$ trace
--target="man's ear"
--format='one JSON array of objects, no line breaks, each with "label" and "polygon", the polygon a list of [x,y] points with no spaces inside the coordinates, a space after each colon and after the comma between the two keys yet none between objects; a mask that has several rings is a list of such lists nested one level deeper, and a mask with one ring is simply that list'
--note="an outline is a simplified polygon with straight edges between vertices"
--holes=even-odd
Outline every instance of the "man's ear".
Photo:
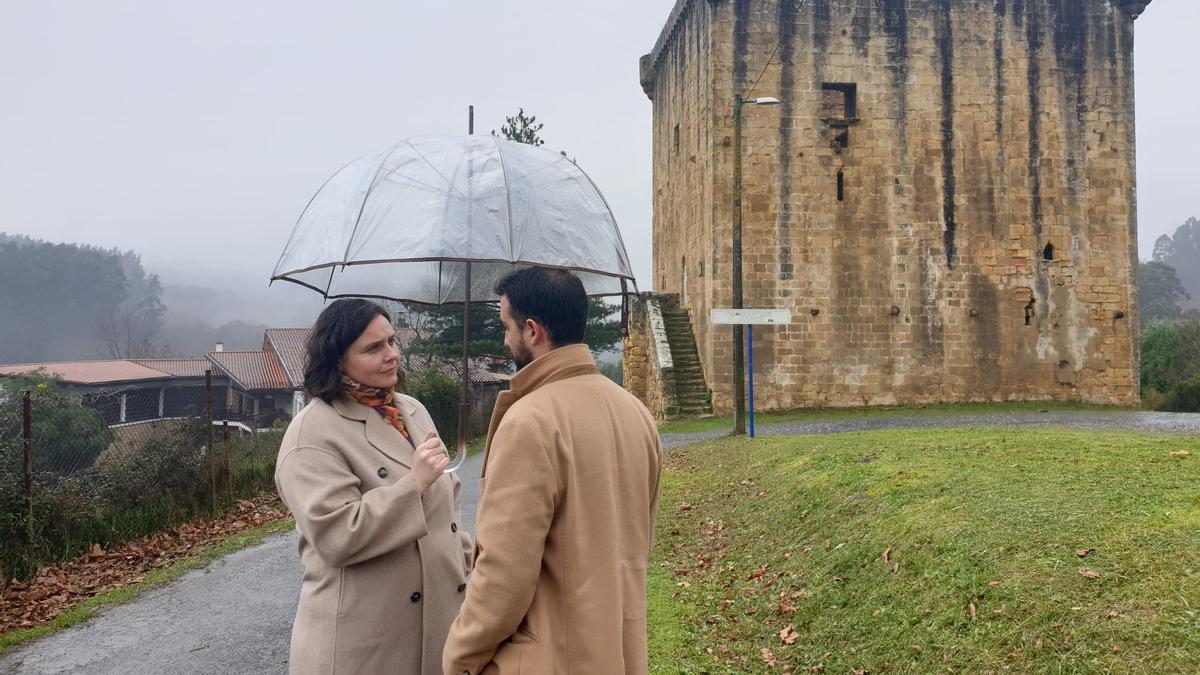
[{"label": "man's ear", "polygon": [[531,345],[539,345],[544,342],[548,342],[548,336],[544,326],[543,326],[532,319],[525,319],[525,327],[531,331],[531,337],[530,339]]}]

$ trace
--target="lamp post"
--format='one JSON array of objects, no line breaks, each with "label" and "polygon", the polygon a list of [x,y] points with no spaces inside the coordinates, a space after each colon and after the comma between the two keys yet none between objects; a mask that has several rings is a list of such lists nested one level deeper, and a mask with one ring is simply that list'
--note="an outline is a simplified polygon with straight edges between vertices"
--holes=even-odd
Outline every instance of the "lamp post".
[{"label": "lamp post", "polygon": [[[747,99],[737,96],[734,101],[733,113],[734,139],[734,165],[732,247],[732,307],[740,310],[743,306],[742,273],[742,110],[744,105],[775,105],[779,103],[778,99],[771,97],[762,97]],[[745,433],[745,373],[743,327],[736,323],[733,328],[734,404],[734,434],[741,435]]]}]

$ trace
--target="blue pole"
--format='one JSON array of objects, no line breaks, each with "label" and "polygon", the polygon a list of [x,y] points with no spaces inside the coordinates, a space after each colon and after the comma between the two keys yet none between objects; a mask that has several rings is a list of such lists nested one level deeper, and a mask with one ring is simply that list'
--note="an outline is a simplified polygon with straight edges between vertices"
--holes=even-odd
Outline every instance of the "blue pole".
[{"label": "blue pole", "polygon": [[748,360],[748,372],[749,384],[748,388],[749,396],[749,434],[750,438],[755,438],[754,386],[753,345],[753,324],[747,324]]}]

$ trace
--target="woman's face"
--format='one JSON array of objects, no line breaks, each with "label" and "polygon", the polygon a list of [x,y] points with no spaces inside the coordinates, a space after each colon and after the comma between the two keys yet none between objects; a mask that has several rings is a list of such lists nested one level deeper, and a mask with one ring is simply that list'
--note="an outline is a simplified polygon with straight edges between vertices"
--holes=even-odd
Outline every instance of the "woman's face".
[{"label": "woman's face", "polygon": [[368,386],[380,388],[391,388],[396,385],[398,378],[397,372],[399,353],[394,341],[395,331],[387,319],[381,315],[376,315],[364,331],[346,351],[339,364],[342,373],[355,381]]}]

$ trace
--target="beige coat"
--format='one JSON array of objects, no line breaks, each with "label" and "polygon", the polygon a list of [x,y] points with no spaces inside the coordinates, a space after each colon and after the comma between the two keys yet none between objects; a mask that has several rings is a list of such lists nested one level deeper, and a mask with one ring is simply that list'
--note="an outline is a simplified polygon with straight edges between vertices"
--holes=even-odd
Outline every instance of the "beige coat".
[{"label": "beige coat", "polygon": [[444,673],[514,673],[603,675],[609,673],[646,673],[647,663],[645,580],[653,530],[662,451],[653,418],[637,399],[597,371],[586,344],[556,349],[530,363],[513,378],[511,390],[500,395],[493,414],[480,489],[475,567],[462,609],[450,632],[443,661]]},{"label": "beige coat", "polygon": [[[410,472],[414,448],[374,410],[345,397],[328,404],[317,398],[290,423],[278,454],[276,473],[277,490],[295,518],[300,537],[299,552],[304,569],[299,605],[293,627],[289,667],[290,673],[390,673],[431,675],[440,671],[440,658],[448,628],[462,601],[473,548],[470,536],[460,529],[460,483],[456,476],[444,475],[421,496]],[[397,405],[414,440],[419,444],[435,426],[423,406],[413,398],[397,394]]]}]

